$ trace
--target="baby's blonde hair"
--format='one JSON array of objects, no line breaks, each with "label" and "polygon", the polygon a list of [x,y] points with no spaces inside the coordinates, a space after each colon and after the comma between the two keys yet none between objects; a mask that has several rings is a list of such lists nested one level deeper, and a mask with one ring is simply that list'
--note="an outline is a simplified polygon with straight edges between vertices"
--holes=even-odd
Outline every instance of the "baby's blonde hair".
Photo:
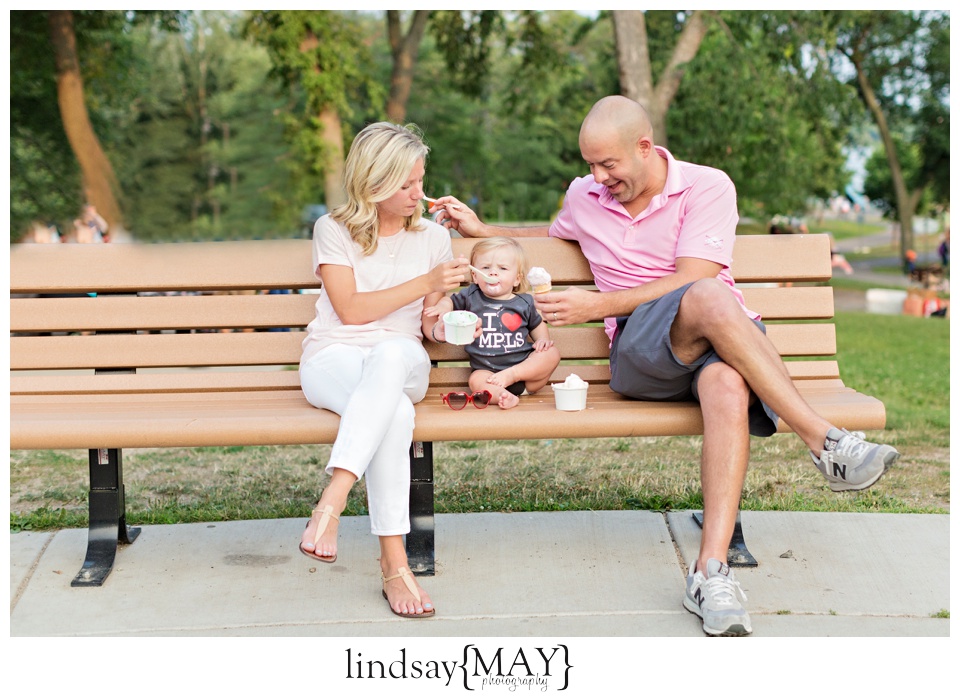
[{"label": "baby's blonde hair", "polygon": [[503,247],[511,248],[514,253],[518,269],[518,285],[515,290],[519,293],[526,293],[530,291],[531,287],[527,279],[528,265],[524,249],[518,241],[513,238],[501,236],[482,239],[473,246],[469,263],[474,264],[477,258],[481,255]]},{"label": "baby's blonde hair", "polygon": [[[405,182],[417,161],[426,159],[429,149],[414,125],[402,126],[387,122],[378,122],[365,127],[356,137],[350,149],[345,163],[343,181],[347,202],[331,211],[331,216],[346,227],[354,241],[360,245],[364,255],[370,255],[377,249],[379,226],[377,204],[394,195]],[[423,210],[422,201],[412,215],[405,218],[403,224],[407,231],[422,230],[424,226],[420,221]]]}]

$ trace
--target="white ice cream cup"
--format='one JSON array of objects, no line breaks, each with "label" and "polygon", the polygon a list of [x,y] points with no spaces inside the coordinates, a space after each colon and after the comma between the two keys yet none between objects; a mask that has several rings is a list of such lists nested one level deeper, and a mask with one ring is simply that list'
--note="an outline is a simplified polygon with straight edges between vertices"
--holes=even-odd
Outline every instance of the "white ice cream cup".
[{"label": "white ice cream cup", "polygon": [[556,409],[563,411],[575,411],[584,410],[586,406],[587,389],[586,385],[579,387],[568,387],[561,384],[553,384],[552,387],[555,395]]},{"label": "white ice cream cup", "polygon": [[467,345],[472,343],[474,339],[474,333],[478,317],[477,315],[471,312],[463,310],[454,310],[443,315],[444,329],[446,342],[457,345]]}]

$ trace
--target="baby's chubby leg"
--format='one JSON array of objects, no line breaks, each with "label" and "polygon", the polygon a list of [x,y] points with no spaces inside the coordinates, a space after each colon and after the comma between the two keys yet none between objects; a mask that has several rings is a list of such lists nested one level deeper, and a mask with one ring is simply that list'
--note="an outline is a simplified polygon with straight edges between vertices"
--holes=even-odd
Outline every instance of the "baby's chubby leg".
[{"label": "baby's chubby leg", "polygon": [[485,390],[490,392],[492,396],[491,403],[495,403],[502,409],[507,409],[515,407],[520,403],[519,397],[507,390],[505,386],[500,385],[490,382],[490,378],[497,375],[487,370],[476,370],[471,375],[469,381],[469,386],[472,392],[476,392]]},{"label": "baby's chubby leg", "polygon": [[551,346],[545,350],[532,352],[520,363],[496,373],[491,373],[488,379],[488,383],[504,388],[520,381],[524,382],[528,393],[533,394],[545,386],[553,372],[560,363],[560,352],[555,346]]}]

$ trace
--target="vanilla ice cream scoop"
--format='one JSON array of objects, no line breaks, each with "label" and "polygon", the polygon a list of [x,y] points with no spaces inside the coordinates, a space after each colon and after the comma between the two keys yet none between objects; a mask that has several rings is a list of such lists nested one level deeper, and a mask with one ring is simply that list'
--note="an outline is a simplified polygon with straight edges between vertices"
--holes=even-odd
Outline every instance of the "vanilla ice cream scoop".
[{"label": "vanilla ice cream scoop", "polygon": [[564,382],[560,385],[566,388],[585,388],[588,386],[587,382],[580,378],[577,374],[572,373],[567,376]]},{"label": "vanilla ice cream scoop", "polygon": [[543,267],[532,267],[527,274],[527,278],[532,288],[534,293],[544,293],[549,291],[552,287],[552,280],[550,275]]}]

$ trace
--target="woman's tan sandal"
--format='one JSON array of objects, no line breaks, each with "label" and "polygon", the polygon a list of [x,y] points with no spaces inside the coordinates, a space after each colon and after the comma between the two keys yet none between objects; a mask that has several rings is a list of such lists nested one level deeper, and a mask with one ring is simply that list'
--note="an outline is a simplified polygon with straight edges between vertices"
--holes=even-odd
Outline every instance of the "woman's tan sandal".
[{"label": "woman's tan sandal", "polygon": [[[316,547],[321,537],[325,532],[331,518],[339,523],[339,517],[333,514],[333,509],[331,505],[326,505],[321,509],[318,503],[311,514],[322,513],[316,531],[314,538],[314,546]],[[299,547],[301,552],[307,556],[325,563],[334,563],[338,555],[326,556],[319,555],[312,551],[305,550],[302,542]],[[306,526],[309,527],[309,520]]]},{"label": "woman's tan sandal", "polygon": [[[387,577],[383,577],[382,583],[384,584],[400,577],[408,589],[418,602],[422,602],[419,589],[414,579],[412,572],[407,567],[400,567],[397,574]],[[426,618],[435,615],[435,609],[425,609],[423,613],[403,613],[395,611],[390,604],[390,608],[393,613],[404,618]],[[389,599],[384,588],[382,594],[385,600],[387,600],[389,606]]]}]

